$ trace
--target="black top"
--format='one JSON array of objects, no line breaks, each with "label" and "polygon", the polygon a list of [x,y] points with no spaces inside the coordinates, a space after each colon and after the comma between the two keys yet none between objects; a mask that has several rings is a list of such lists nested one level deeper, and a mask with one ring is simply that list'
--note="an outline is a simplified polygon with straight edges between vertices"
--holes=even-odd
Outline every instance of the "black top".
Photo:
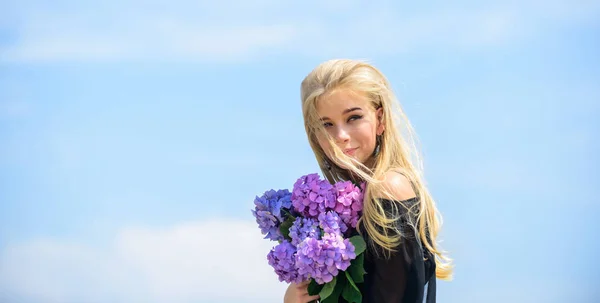
[{"label": "black top", "polygon": [[[435,260],[433,255],[422,245],[418,234],[410,223],[418,226],[415,216],[410,216],[404,208],[399,205],[398,209],[400,213],[399,228],[403,236],[399,245],[394,253],[387,260],[382,253],[376,255],[370,244],[366,251],[364,265],[366,273],[364,283],[358,284],[363,296],[363,303],[434,303],[436,299],[436,289]],[[409,207],[418,203],[420,199],[416,198],[400,201]],[[381,199],[382,204],[386,210],[391,212],[391,207],[393,201]],[[369,235],[364,231],[365,242],[369,243]]]}]

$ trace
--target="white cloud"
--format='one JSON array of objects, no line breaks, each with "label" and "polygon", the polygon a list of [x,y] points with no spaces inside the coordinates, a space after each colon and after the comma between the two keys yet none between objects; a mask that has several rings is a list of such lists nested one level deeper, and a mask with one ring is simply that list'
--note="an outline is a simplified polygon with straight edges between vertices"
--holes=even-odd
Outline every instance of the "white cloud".
[{"label": "white cloud", "polygon": [[279,282],[266,260],[266,255],[274,243],[262,239],[255,223],[251,221],[223,220],[213,220],[180,224],[169,228],[155,228],[133,227],[120,230],[111,244],[105,247],[87,245],[64,239],[43,239],[6,247],[0,256],[0,287],[9,296],[26,298],[34,302],[207,302],[215,301],[248,302],[277,302],[281,300],[287,284]]},{"label": "white cloud", "polygon": [[31,22],[30,27],[21,31],[19,42],[3,50],[3,60],[20,62],[27,61],[79,61],[148,60],[160,59],[209,61],[214,60],[243,60],[263,50],[271,50],[285,43],[295,35],[294,28],[287,25],[275,25],[269,26],[257,25],[224,27],[220,26],[211,27],[192,24],[177,20],[159,20],[149,19],[139,20],[135,26],[126,22],[121,23],[122,32],[115,28],[107,28],[91,26],[74,19],[61,25],[48,28],[47,24],[52,24],[52,20],[43,19]]}]

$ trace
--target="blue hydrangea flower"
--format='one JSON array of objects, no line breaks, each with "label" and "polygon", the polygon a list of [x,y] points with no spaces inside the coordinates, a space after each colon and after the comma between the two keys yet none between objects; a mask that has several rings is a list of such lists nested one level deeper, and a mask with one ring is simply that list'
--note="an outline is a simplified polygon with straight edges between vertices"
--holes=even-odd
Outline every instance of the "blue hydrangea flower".
[{"label": "blue hydrangea flower", "polygon": [[292,204],[291,199],[291,194],[287,189],[277,191],[273,190],[266,191],[262,196],[258,197],[254,200],[255,208],[252,212],[258,224],[262,234],[265,235],[265,239],[276,241],[284,240],[279,229],[279,225],[283,222],[285,218],[283,210],[290,210]]},{"label": "blue hydrangea flower", "polygon": [[308,237],[311,237],[316,239],[320,239],[320,233],[319,224],[315,220],[308,218],[304,218],[298,217],[290,228],[289,231],[289,235],[291,239],[291,243],[296,246],[299,245],[302,241]]}]

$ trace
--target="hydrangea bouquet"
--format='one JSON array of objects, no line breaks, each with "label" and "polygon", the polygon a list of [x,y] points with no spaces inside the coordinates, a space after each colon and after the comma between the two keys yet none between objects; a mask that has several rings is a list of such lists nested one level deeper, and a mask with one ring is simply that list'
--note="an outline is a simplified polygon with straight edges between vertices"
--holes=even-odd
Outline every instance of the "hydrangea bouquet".
[{"label": "hydrangea bouquet", "polygon": [[340,295],[348,302],[362,302],[362,294],[356,284],[364,281],[363,261],[366,244],[364,240],[356,231],[356,225],[362,213],[364,184],[356,185],[349,181],[342,181],[332,184],[320,178],[318,174],[310,174],[300,177],[295,184],[291,192],[287,189],[277,190],[269,190],[254,200],[255,208],[252,212],[265,239],[278,242],[267,255],[268,264],[272,266],[280,281],[293,282],[311,281],[308,290],[311,295],[319,294],[322,303],[338,302]]}]

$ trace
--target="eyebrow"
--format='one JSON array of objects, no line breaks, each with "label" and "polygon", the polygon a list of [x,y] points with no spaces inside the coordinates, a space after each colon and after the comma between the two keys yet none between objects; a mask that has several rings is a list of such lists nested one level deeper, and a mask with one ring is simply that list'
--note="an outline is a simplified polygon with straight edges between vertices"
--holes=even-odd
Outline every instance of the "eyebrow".
[{"label": "eyebrow", "polygon": [[[343,111],[342,114],[346,114],[354,111],[361,110],[363,109],[359,107],[352,107],[354,108],[349,108]],[[330,120],[330,118],[326,117],[322,117],[321,120]]]}]

